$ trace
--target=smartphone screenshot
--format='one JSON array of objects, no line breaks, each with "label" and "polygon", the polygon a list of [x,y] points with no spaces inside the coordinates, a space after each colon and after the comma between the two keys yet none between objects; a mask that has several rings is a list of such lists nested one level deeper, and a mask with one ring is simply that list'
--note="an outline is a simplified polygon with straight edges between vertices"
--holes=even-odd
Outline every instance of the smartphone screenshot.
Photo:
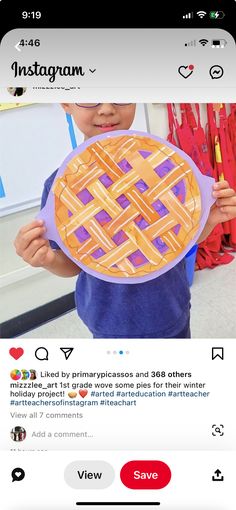
[{"label": "smartphone screenshot", "polygon": [[144,8],[137,21],[122,9],[110,10],[110,21],[106,22],[100,5],[84,9],[77,6],[42,6],[35,2],[20,2],[14,6],[2,0],[0,6],[0,168],[1,310],[0,329],[2,408],[0,447],[1,509],[6,510],[138,509],[189,510],[234,510],[235,433],[234,414],[235,390],[236,242],[236,56],[235,1],[198,2],[162,5],[155,12]]}]

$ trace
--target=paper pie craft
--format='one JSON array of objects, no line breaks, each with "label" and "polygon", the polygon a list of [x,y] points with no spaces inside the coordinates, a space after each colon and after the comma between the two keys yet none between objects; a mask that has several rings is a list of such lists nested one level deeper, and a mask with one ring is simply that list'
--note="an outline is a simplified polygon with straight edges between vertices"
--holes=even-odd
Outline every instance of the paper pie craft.
[{"label": "paper pie craft", "polygon": [[67,256],[86,272],[105,281],[119,283],[140,283],[156,278],[176,265],[194,245],[204,227],[212,204],[212,187],[214,179],[202,175],[190,157],[169,142],[148,133],[129,130],[130,131],[115,131],[93,137],[76,148],[64,161],[57,173],[45,206],[38,216],[45,221],[47,229],[47,237],[57,243]]}]

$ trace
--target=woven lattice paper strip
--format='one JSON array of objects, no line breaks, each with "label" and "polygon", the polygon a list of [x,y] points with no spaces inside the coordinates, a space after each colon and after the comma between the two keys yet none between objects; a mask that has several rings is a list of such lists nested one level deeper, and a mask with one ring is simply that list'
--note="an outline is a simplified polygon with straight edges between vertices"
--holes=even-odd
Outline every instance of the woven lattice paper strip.
[{"label": "woven lattice paper strip", "polygon": [[[163,273],[175,265],[193,245],[200,233],[209,213],[212,179],[202,176],[190,158],[177,148],[163,140],[145,133],[129,131],[118,131],[94,137],[77,148],[66,160],[58,172],[48,199],[45,210],[41,212],[41,217],[46,218],[49,238],[53,238],[72,260],[88,272],[108,281],[131,283],[149,280]],[[50,225],[52,219],[52,213],[54,226]]]}]

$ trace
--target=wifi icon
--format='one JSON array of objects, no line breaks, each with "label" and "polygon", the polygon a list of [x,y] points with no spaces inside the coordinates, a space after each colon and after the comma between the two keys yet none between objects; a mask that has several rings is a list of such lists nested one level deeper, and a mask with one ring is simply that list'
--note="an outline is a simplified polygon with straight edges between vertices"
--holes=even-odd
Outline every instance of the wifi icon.
[{"label": "wifi icon", "polygon": [[207,45],[209,41],[206,39],[202,39],[200,40],[199,41],[199,42],[203,47]]},{"label": "wifi icon", "polygon": [[206,16],[207,12],[203,11],[198,11],[197,14],[200,18],[204,18]]}]

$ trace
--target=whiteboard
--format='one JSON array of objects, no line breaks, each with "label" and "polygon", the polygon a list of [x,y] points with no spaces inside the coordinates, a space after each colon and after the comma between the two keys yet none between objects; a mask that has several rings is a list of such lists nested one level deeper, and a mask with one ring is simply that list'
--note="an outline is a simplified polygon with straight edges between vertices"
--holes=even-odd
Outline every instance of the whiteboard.
[{"label": "whiteboard", "polygon": [[[0,217],[36,206],[40,204],[44,182],[62,163],[67,155],[72,151],[72,147],[65,113],[59,104],[35,104],[16,109],[0,111],[0,177],[2,183],[0,197]],[[143,104],[139,104],[136,111],[136,115],[131,129],[148,131],[146,109]],[[76,140],[78,145],[83,142],[83,134],[75,127]]]}]

